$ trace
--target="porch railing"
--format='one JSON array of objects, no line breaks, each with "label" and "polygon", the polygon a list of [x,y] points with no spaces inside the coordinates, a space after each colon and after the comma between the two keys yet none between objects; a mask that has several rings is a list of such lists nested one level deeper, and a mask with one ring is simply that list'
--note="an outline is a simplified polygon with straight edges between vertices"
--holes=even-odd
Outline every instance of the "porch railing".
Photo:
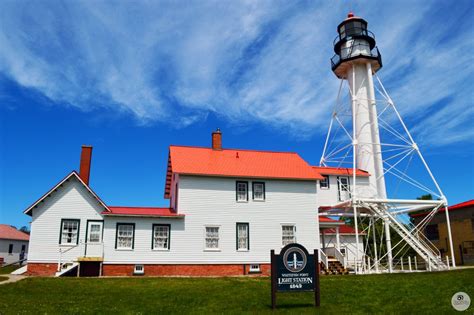
[{"label": "porch railing", "polygon": [[335,247],[330,247],[322,249],[327,256],[332,256],[336,259],[343,264],[344,268],[348,267],[347,266],[347,260],[345,256]]},{"label": "porch railing", "polygon": [[327,255],[323,252],[324,251],[320,249],[319,252],[319,261],[323,263],[324,264],[327,269],[329,265],[328,264],[328,259]]}]

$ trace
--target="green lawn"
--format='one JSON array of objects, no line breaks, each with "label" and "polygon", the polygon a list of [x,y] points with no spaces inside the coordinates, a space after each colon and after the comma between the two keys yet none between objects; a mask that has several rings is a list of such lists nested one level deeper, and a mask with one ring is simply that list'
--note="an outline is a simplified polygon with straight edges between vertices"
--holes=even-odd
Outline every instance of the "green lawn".
[{"label": "green lawn", "polygon": [[0,268],[0,274],[8,274],[17,269],[20,268],[18,265],[9,265],[11,266],[1,267]]},{"label": "green lawn", "polygon": [[4,276],[0,276],[0,282],[2,282],[8,280],[8,277]]},{"label": "green lawn", "polygon": [[[270,302],[270,282],[268,278],[97,278],[30,278],[15,283],[0,285],[0,314],[35,313],[65,314],[76,313],[140,313],[144,314],[191,313],[271,313]],[[377,313],[385,314],[396,313],[416,314],[425,313],[457,313],[452,309],[450,301],[454,292],[465,291],[474,301],[474,268],[459,271],[431,273],[402,274],[361,276],[323,276],[321,280],[321,308],[316,313],[330,314]],[[279,293],[277,302],[279,313],[315,313],[315,309],[312,307],[313,297],[311,293]],[[474,310],[471,305],[470,314]]]}]

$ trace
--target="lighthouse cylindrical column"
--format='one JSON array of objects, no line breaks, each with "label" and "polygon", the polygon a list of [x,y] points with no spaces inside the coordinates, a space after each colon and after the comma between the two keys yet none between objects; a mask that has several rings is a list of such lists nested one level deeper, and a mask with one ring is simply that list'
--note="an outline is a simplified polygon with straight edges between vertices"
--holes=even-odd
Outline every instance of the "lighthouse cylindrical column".
[{"label": "lighthouse cylindrical column", "polygon": [[354,124],[355,122],[353,138],[358,142],[356,156],[357,168],[369,172],[370,176],[369,178],[370,188],[363,191],[358,192],[358,197],[375,198],[386,198],[385,184],[383,174],[383,167],[381,155],[381,149],[378,127],[377,111],[375,105],[375,95],[370,62],[363,60],[352,62],[347,78],[351,92],[351,100],[355,105],[353,108]]}]

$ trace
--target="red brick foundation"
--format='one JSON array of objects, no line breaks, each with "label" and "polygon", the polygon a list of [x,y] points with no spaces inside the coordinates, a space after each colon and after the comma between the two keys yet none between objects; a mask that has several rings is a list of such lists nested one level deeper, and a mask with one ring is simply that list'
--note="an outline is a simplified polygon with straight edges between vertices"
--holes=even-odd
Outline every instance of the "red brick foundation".
[{"label": "red brick foundation", "polygon": [[[246,264],[220,264],[192,265],[166,265],[144,264],[145,270],[144,276],[193,276],[197,277],[206,276],[241,276],[245,275],[254,276],[266,276],[270,275],[270,264],[260,264],[260,273],[249,273],[250,265]],[[134,264],[103,264],[102,276],[133,276]],[[54,276],[57,270],[57,264],[53,263],[28,263],[27,275],[32,276]]]},{"label": "red brick foundation", "polygon": [[[267,276],[270,274],[270,264],[260,264],[261,273],[249,273],[249,265],[239,264],[226,264],[218,265],[214,264],[202,265],[148,265],[144,264],[144,276],[197,276],[195,277],[203,276],[240,276],[244,275]],[[133,264],[103,264],[103,276],[133,276],[134,266]]]},{"label": "red brick foundation", "polygon": [[57,264],[53,263],[28,263],[27,266],[27,273],[25,274],[32,276],[54,276],[57,270]]}]

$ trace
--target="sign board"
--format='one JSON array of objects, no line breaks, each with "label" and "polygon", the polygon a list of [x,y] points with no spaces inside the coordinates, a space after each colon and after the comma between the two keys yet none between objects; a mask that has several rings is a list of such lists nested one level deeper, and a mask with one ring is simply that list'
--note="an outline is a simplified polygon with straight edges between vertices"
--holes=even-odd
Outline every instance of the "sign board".
[{"label": "sign board", "polygon": [[318,255],[316,250],[310,255],[306,249],[301,245],[296,243],[292,243],[285,246],[277,256],[272,249],[271,254],[271,270],[272,292],[272,308],[276,308],[276,292],[300,292],[315,291],[315,306],[319,306],[320,302],[319,277],[319,270]]}]

